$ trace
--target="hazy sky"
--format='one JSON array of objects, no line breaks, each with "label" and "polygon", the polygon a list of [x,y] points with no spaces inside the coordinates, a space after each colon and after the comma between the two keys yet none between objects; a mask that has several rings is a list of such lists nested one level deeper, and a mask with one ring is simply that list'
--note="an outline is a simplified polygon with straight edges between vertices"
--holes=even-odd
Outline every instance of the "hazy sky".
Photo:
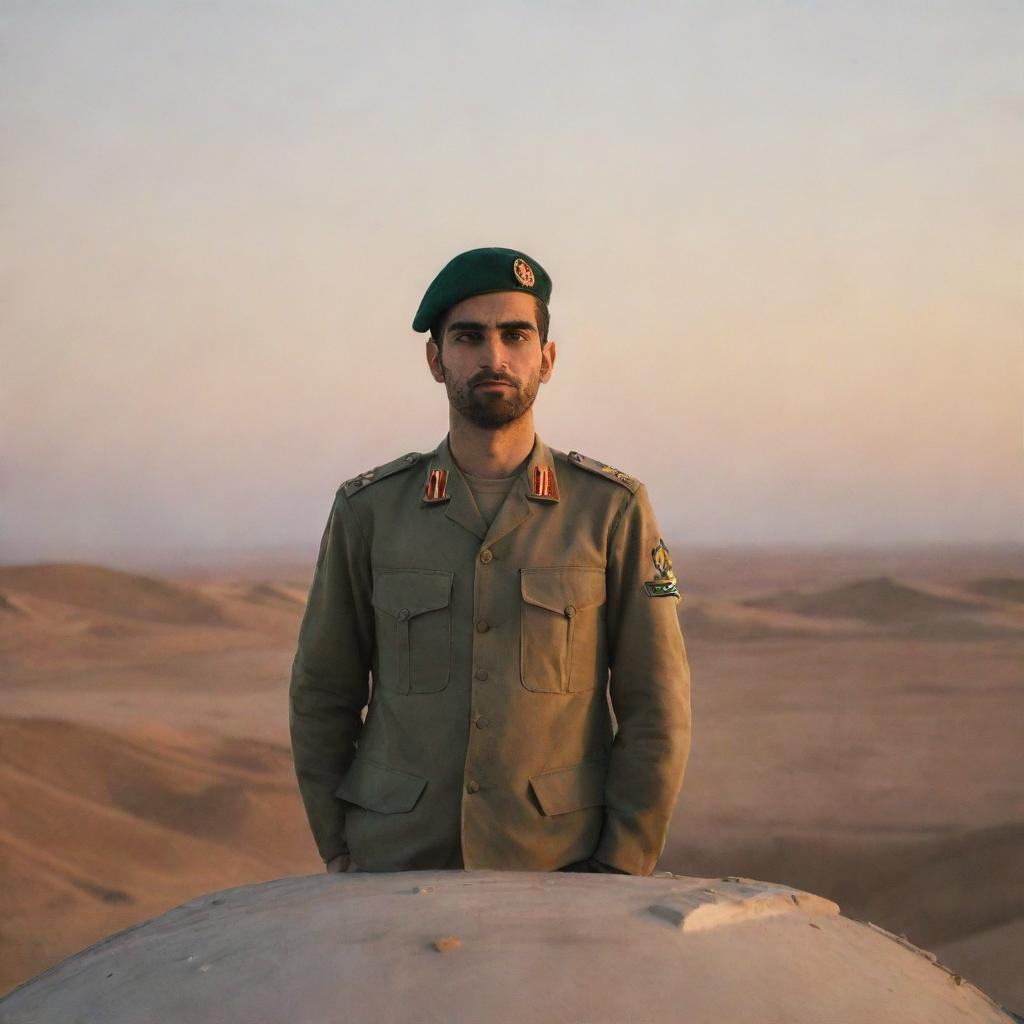
[{"label": "hazy sky", "polygon": [[556,374],[537,399],[537,428],[548,443],[613,462],[647,482],[666,536],[692,543],[1024,540],[1024,72],[1024,4],[1008,2],[530,2],[43,2],[0,2],[0,214],[2,277],[0,300],[0,560],[108,557],[130,552],[316,543],[339,481],[409,450],[430,450],[447,430],[445,390],[431,381],[411,319],[426,284],[455,252],[488,243],[526,249],[553,275],[552,335],[560,345]]}]

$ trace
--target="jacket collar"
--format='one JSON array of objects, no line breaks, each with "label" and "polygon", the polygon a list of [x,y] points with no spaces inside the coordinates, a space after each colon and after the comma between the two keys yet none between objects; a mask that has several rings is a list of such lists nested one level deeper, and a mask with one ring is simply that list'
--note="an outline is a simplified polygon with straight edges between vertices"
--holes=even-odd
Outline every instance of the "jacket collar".
[{"label": "jacket collar", "polygon": [[425,507],[444,506],[447,517],[490,545],[505,536],[529,518],[535,510],[559,502],[559,492],[553,456],[539,435],[535,435],[534,446],[524,468],[519,475],[489,529],[479,512],[469,486],[452,456],[447,434],[430,457],[420,504]]}]

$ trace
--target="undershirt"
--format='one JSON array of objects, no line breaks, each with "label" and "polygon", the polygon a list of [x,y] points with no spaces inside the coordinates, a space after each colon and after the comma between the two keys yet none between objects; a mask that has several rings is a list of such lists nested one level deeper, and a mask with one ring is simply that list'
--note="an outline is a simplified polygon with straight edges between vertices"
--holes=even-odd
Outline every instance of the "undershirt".
[{"label": "undershirt", "polygon": [[518,469],[513,475],[503,478],[486,478],[472,475],[461,471],[470,489],[477,506],[486,524],[490,527],[513,484],[520,474]]}]

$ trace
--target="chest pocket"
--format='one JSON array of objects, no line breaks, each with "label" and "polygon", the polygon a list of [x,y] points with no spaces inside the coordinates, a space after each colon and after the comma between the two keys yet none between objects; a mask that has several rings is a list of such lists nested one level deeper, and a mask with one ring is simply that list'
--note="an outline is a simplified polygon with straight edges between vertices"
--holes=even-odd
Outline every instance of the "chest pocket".
[{"label": "chest pocket", "polygon": [[378,658],[378,683],[382,689],[402,694],[438,692],[447,688],[451,661],[451,600],[453,573],[444,571],[387,569],[374,572],[372,599],[375,611]]},{"label": "chest pocket", "polygon": [[607,679],[607,657],[603,608],[605,601],[605,574],[602,568],[552,567],[521,570],[521,598],[520,672],[522,685],[530,691],[557,693],[590,691]]}]

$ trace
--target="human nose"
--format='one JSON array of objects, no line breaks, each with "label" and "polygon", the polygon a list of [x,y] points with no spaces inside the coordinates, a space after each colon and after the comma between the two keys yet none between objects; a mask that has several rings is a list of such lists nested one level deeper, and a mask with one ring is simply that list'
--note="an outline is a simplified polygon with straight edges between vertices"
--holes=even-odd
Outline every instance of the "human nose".
[{"label": "human nose", "polygon": [[495,331],[486,333],[478,352],[478,364],[483,369],[499,369],[508,365],[508,352],[499,332]]}]

